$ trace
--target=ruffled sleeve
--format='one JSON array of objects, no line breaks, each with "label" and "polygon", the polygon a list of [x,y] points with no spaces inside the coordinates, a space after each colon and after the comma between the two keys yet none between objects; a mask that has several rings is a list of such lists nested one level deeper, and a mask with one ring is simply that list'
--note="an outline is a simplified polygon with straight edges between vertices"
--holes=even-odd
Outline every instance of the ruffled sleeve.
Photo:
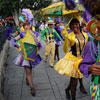
[{"label": "ruffled sleeve", "polygon": [[39,33],[35,31],[31,31],[36,35],[37,38],[39,35]]},{"label": "ruffled sleeve", "polygon": [[18,35],[22,38],[25,36],[25,32],[22,32]]},{"label": "ruffled sleeve", "polygon": [[63,49],[64,53],[66,53],[70,50],[69,49],[68,41],[70,41],[70,46],[73,46],[75,43],[75,36],[73,32],[70,33],[70,34],[65,30],[67,29],[63,29],[62,34],[64,38],[64,42]]},{"label": "ruffled sleeve", "polygon": [[72,33],[68,34],[68,38],[70,41],[70,46],[72,47],[75,43],[75,37],[74,32],[70,32]]},{"label": "ruffled sleeve", "polygon": [[[79,67],[80,71],[84,76],[88,78],[88,77],[90,73],[88,70],[89,67],[97,61],[93,59],[93,57],[96,58],[95,55],[93,48],[95,49],[96,52],[97,50],[97,49],[96,45],[92,42],[88,42],[84,50],[84,54],[83,54],[84,56],[83,60],[80,64]],[[90,44],[91,46],[91,52],[90,49]],[[94,44],[94,47],[93,46]],[[91,54],[92,54],[92,55],[91,56]]]},{"label": "ruffled sleeve", "polygon": [[67,53],[69,49],[67,48],[69,48],[68,45],[68,32],[66,30],[66,25],[62,31],[62,34],[64,38],[63,50],[65,54],[66,53]]}]

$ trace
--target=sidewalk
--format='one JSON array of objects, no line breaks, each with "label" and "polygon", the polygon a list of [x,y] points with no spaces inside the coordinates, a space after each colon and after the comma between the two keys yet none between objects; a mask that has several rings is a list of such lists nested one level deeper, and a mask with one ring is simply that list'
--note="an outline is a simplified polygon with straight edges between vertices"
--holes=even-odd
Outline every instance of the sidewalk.
[{"label": "sidewalk", "polygon": [[[16,57],[18,54],[15,48],[11,46],[9,51],[8,64],[6,71],[5,89],[5,94],[6,100],[67,100],[65,96],[65,88],[68,86],[69,82],[69,77],[59,75],[54,69],[49,67],[48,65],[49,61],[49,57],[48,60],[48,61],[46,64],[42,59],[42,61],[37,67],[32,70],[33,78],[33,82],[36,89],[36,97],[32,97],[31,95],[29,86],[26,85],[25,71],[24,68],[17,67],[13,62]],[[76,100],[91,100],[90,98],[89,89],[89,85],[90,79],[88,79],[84,78],[83,82],[84,82],[85,89],[88,91],[88,95],[85,95],[80,92],[79,88],[79,84],[78,83],[77,89],[77,93]],[[44,43],[42,43],[42,49],[40,53],[43,59],[44,55]],[[63,50],[62,52],[62,48],[60,45],[60,57],[61,59],[64,55]],[[56,61],[55,62],[56,64]]]}]

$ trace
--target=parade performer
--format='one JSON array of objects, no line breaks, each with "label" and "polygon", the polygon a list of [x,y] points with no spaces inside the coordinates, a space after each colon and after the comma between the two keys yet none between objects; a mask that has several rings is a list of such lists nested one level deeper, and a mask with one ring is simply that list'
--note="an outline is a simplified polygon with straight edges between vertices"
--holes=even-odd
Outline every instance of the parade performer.
[{"label": "parade performer", "polygon": [[86,30],[86,23],[83,22],[81,25],[81,28],[83,32],[87,33],[88,37],[90,37],[90,33]]},{"label": "parade performer", "polygon": [[25,22],[19,21],[19,25],[16,25],[16,32],[12,34],[13,38],[14,38],[20,34],[22,32],[24,32],[23,23]]},{"label": "parade performer", "polygon": [[33,84],[32,81],[32,74],[31,76],[32,68],[33,68],[41,62],[41,58],[39,54],[38,55],[39,51],[40,47],[41,49],[41,45],[39,39],[39,34],[37,32],[33,31],[31,31],[31,27],[29,23],[30,22],[26,22],[25,21],[24,26],[25,31],[19,34],[21,35],[18,36],[14,39],[12,41],[13,46],[18,47],[16,48],[20,47],[16,44],[16,41],[20,39],[21,38],[22,38],[21,43],[21,49],[22,49],[20,53],[19,51],[19,54],[15,60],[14,62],[16,65],[24,67],[26,71],[26,79],[27,79],[26,81],[28,82],[31,89],[31,93],[34,97],[36,95],[35,93],[35,89]]},{"label": "parade performer", "polygon": [[6,30],[6,38],[9,40],[11,40],[12,36],[11,37],[13,30],[13,25],[10,21],[9,25],[11,26]]},{"label": "parade performer", "polygon": [[[24,32],[23,23],[25,23],[20,20],[19,23],[20,24],[16,26],[16,32],[12,34],[13,39],[14,38],[18,36],[21,32]],[[19,52],[21,51],[20,42],[21,44],[21,40],[20,38],[17,42],[16,40],[16,44],[20,45],[19,46],[19,48],[16,47]]]},{"label": "parade performer", "polygon": [[51,53],[51,56],[49,64],[50,67],[53,68],[54,59],[55,51],[55,42],[54,37],[56,37],[61,41],[62,41],[61,37],[59,35],[53,27],[54,22],[51,20],[49,20],[48,23],[48,27],[44,30],[42,31],[42,35],[41,36],[42,40],[44,40],[46,44],[45,49],[45,55],[44,59],[46,63],[47,61],[47,59],[50,53]]},{"label": "parade performer", "polygon": [[[59,60],[60,59],[59,56],[59,46],[61,45],[61,41],[57,38],[55,36],[55,60],[57,55],[57,59]],[[54,29],[55,29],[62,39],[63,39],[63,37],[61,33],[62,29],[61,31],[60,24],[60,22],[56,22]]]},{"label": "parade performer", "polygon": [[[99,88],[100,81],[100,77],[99,79],[100,71],[99,73],[100,67],[100,21],[95,20],[91,20],[87,25],[87,29],[90,34],[91,34],[92,38],[90,40],[90,44],[87,46],[86,51],[87,49],[89,50],[84,53],[86,53],[83,60],[80,65],[80,70],[86,78],[87,77],[88,77],[91,72],[92,74],[92,80],[90,84],[90,91],[92,100],[99,100],[100,98],[100,86]],[[95,41],[97,41],[96,45],[95,47],[95,43],[94,45]],[[88,59],[87,61],[85,60]],[[97,69],[98,67],[98,71]]]},{"label": "parade performer", "polygon": [[[92,73],[92,80],[90,84],[90,91],[92,99],[93,100],[99,100],[100,98],[100,77],[99,79],[100,71],[100,65],[99,67],[100,63],[100,0],[79,0],[79,2],[83,5],[84,5],[86,12],[87,12],[92,16],[94,20],[89,22],[90,23],[86,26],[88,27],[87,29],[93,37],[92,39],[93,41],[93,38],[97,38],[95,39],[98,40],[98,45],[97,50],[95,45],[94,46],[94,41],[85,47],[88,49],[84,49],[88,51],[85,52],[84,58],[81,64],[80,65],[80,71],[86,76],[88,76],[88,74]],[[75,4],[75,1],[69,0],[64,0],[67,8],[68,5],[69,9],[73,8],[73,9],[76,7],[72,5]],[[98,52],[95,51],[97,51],[98,48]],[[90,46],[90,51],[89,49]]]},{"label": "parade performer", "polygon": [[[67,23],[67,25],[64,28],[62,32],[63,35],[65,40],[64,41],[64,46],[63,48],[65,53],[67,53],[64,58],[57,62],[55,66],[55,70],[62,75],[65,75],[71,77],[70,80],[69,86],[67,87],[65,91],[66,93],[66,97],[69,98],[71,98],[72,96],[72,100],[75,100],[76,93],[76,89],[78,81],[79,78],[80,85],[80,89],[82,93],[87,94],[87,93],[83,85],[82,79],[83,75],[80,72],[78,68],[79,63],[82,61],[83,57],[83,55],[84,49],[88,41],[88,37],[87,33],[81,32],[80,29],[80,25],[79,21],[75,18],[73,18],[70,22],[69,26]],[[71,27],[69,28],[73,31],[69,34],[66,30],[66,28],[68,28],[69,27]],[[71,52],[68,52],[68,48],[71,47]],[[71,89],[71,97],[70,97],[70,93],[69,92]]]}]

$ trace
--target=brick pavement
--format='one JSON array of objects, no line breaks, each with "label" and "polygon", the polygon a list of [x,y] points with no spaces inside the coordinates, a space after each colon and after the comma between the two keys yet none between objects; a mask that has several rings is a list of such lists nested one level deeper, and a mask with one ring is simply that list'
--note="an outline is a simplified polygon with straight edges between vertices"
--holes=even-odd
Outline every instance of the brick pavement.
[{"label": "brick pavement", "polygon": [[[36,89],[36,97],[32,97],[30,93],[30,89],[29,86],[26,85],[25,78],[25,72],[24,68],[17,67],[13,62],[17,55],[18,54],[15,48],[11,46],[9,51],[8,62],[7,60],[8,65],[6,71],[5,89],[5,94],[6,100],[68,100],[65,97],[65,93],[64,91],[65,89],[68,85],[69,81],[69,77],[59,75],[54,69],[49,67],[48,65],[49,61],[49,57],[48,59],[48,61],[46,64],[42,59],[42,61],[37,67],[32,70],[33,80],[34,85]],[[84,78],[83,82],[85,87],[88,92],[88,94],[86,95],[82,94],[79,89],[79,85],[78,83],[77,89],[77,93],[76,97],[77,99],[75,100],[91,100],[90,98],[89,89],[89,85],[90,79],[88,79]],[[44,53],[44,44],[42,41],[42,46],[43,46],[41,51],[40,52],[40,53],[43,59]],[[60,57],[61,59],[64,55],[63,51],[62,50],[62,45],[60,48]],[[56,64],[56,61],[55,62]]]}]

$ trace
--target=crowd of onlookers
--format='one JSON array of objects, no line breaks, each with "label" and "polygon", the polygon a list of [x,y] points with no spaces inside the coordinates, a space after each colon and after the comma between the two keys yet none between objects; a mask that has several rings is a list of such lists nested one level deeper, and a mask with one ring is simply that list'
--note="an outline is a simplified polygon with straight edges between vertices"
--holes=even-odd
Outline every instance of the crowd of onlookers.
[{"label": "crowd of onlookers", "polygon": [[[42,31],[48,27],[48,25],[46,21],[41,21],[37,23],[38,29],[40,31]],[[60,23],[60,28],[63,29],[64,28],[64,24],[62,23]]]},{"label": "crowd of onlookers", "polygon": [[0,27],[6,26],[10,26],[10,24],[11,22],[14,27],[15,23],[14,20],[8,20],[0,19]]}]

